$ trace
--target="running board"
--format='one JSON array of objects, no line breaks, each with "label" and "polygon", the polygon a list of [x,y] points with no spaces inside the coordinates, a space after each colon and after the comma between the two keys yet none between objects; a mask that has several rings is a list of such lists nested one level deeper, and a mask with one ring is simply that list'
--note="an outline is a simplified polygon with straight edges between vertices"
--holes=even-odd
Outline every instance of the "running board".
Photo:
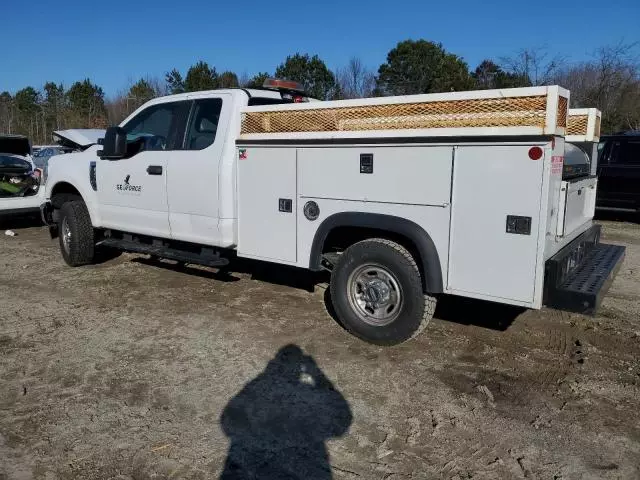
[{"label": "running board", "polygon": [[169,247],[162,243],[156,241],[150,244],[138,242],[134,240],[111,238],[108,237],[96,243],[96,245],[103,246],[135,253],[146,254],[176,261],[181,262],[196,264],[212,267],[222,267],[229,264],[228,259],[220,257],[219,253],[214,253],[212,249],[203,248],[200,254]]},{"label": "running board", "polygon": [[625,257],[625,247],[598,243],[600,231],[592,241],[580,239],[572,244],[566,251],[562,251],[547,262],[547,277],[545,281],[546,298],[545,305],[556,309],[594,315],[611,285]]}]

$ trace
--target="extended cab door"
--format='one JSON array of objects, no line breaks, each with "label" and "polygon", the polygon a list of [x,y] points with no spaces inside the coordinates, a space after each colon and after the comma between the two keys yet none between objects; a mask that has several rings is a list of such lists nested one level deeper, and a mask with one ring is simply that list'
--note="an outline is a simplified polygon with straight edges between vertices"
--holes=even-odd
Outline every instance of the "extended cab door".
[{"label": "extended cab door", "polygon": [[169,219],[173,238],[180,240],[211,245],[218,245],[221,237],[219,226],[220,213],[219,181],[234,182],[233,178],[221,179],[219,172],[231,116],[232,102],[232,94],[216,93],[214,97],[209,94],[202,96],[195,94],[190,97],[193,102],[187,125],[182,151],[173,152],[168,162],[167,183],[169,211]]},{"label": "extended cab door", "polygon": [[97,193],[102,226],[119,230],[168,238],[170,234],[167,195],[167,167],[170,159],[181,145],[190,105],[190,101],[184,101],[153,104],[138,113],[124,125],[131,154],[127,158],[115,160],[97,160],[96,165]]}]

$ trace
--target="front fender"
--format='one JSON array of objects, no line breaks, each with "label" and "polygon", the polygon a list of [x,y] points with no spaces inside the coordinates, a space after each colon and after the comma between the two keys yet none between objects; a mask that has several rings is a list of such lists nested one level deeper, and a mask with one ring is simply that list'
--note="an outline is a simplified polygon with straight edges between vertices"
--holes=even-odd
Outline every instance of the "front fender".
[{"label": "front fender", "polygon": [[95,227],[101,224],[98,206],[97,192],[92,189],[90,182],[90,162],[95,160],[95,152],[91,155],[86,155],[87,151],[84,152],[59,156],[51,159],[49,166],[49,174],[46,185],[46,200],[51,201],[52,197],[60,193],[66,193],[77,194],[81,196],[86,205],[90,215],[92,223]]}]

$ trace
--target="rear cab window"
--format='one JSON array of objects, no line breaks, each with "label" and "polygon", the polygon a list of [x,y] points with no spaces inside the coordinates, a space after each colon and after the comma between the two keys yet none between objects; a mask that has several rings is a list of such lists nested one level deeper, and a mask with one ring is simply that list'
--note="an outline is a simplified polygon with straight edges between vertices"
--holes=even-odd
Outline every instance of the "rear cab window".
[{"label": "rear cab window", "polygon": [[622,166],[633,166],[637,167],[640,166],[640,138],[631,138],[627,139],[614,141],[612,146],[611,163]]},{"label": "rear cab window", "polygon": [[287,104],[294,103],[293,99],[288,99],[284,98],[282,99],[262,97],[251,97],[248,102],[248,106],[274,105],[283,104]]},{"label": "rear cab window", "polygon": [[208,147],[214,143],[218,129],[223,102],[222,98],[208,98],[206,99],[200,99],[195,101],[192,110],[186,137],[185,146],[185,150],[201,150]]}]

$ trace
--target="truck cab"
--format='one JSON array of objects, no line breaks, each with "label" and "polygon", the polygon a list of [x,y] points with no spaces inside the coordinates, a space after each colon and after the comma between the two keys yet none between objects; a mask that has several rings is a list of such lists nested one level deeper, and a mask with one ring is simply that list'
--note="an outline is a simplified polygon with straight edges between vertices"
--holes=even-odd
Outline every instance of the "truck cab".
[{"label": "truck cab", "polygon": [[[151,100],[134,112],[119,125],[119,134],[125,136],[125,150],[115,155],[111,153],[101,159],[102,146],[95,145],[83,153],[87,161],[82,163],[63,154],[53,159],[50,198],[78,195],[84,199],[94,228],[98,228],[226,248],[237,244],[236,219],[236,180],[235,141],[240,129],[240,109],[247,106],[290,103],[309,100],[298,92],[275,86],[271,89],[232,89],[186,93]],[[57,178],[58,172],[64,172],[64,178]]]}]

